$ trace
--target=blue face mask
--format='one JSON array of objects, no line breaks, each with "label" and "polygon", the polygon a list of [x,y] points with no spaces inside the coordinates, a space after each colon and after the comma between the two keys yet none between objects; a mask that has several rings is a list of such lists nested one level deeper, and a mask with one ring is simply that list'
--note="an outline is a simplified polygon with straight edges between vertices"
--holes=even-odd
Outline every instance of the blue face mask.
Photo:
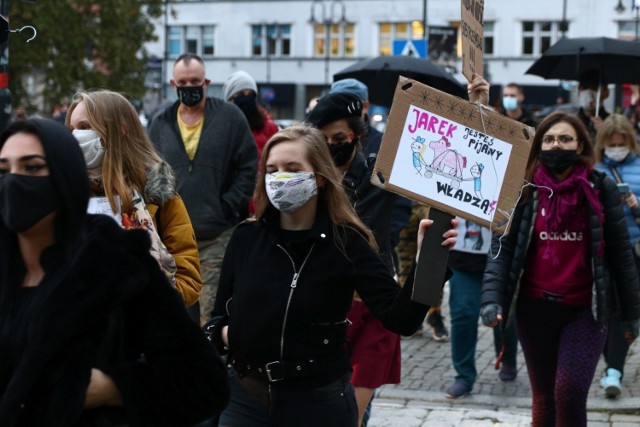
[{"label": "blue face mask", "polygon": [[504,96],[503,96],[502,100],[502,104],[505,110],[508,111],[515,111],[518,107],[518,101],[516,97]]}]

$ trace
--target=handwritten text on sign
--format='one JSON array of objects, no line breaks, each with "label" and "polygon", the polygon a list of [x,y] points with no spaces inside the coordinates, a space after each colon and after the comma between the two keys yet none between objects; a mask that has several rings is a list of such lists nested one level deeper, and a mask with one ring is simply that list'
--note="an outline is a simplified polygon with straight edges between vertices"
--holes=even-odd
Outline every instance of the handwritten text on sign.
[{"label": "handwritten text on sign", "polygon": [[484,35],[483,21],[484,5],[484,0],[462,0],[461,16],[462,44],[462,73],[470,82],[472,79],[472,74],[476,73],[483,76],[483,66],[484,56],[483,51],[484,47],[484,43],[483,39]]},{"label": "handwritten text on sign", "polygon": [[409,108],[389,180],[390,184],[404,188],[415,193],[476,216],[491,222],[493,218],[509,160],[512,146],[504,141],[420,108],[412,104]]}]

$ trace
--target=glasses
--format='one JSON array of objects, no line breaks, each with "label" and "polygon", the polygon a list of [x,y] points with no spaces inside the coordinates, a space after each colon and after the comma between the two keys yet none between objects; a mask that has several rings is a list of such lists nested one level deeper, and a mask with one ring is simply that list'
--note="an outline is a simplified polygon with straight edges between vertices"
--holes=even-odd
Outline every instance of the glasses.
[{"label": "glasses", "polygon": [[561,145],[565,146],[571,144],[578,139],[570,135],[560,135],[556,136],[550,135],[545,135],[542,139],[543,145],[553,145],[557,141]]}]

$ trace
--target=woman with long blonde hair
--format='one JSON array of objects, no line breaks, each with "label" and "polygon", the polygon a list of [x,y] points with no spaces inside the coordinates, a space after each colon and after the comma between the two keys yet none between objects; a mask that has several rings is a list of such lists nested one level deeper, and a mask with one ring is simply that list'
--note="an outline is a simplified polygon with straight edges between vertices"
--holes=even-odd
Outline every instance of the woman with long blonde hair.
[{"label": "woman with long blonde hair", "polygon": [[[369,229],[361,222],[343,190],[339,174],[333,163],[322,133],[308,126],[294,126],[276,133],[264,148],[256,189],[256,219],[236,226],[226,251],[212,319],[205,328],[215,346],[228,356],[232,389],[232,401],[221,417],[219,426],[357,426],[358,412],[353,388],[350,383],[351,367],[347,345],[347,315],[355,290],[386,327],[404,335],[410,335],[418,328],[427,312],[427,306],[411,301],[413,281],[409,280],[401,290],[378,254],[374,238]],[[443,245],[452,246],[456,242],[457,230],[451,229],[444,234]],[[420,225],[419,241],[432,221],[424,219]]]},{"label": "woman with long blonde hair", "polygon": [[103,197],[124,228],[140,228],[148,230],[152,240],[152,252],[188,307],[197,302],[202,285],[197,247],[192,226],[184,204],[175,189],[175,180],[171,167],[160,158],[141,123],[133,105],[121,94],[106,90],[77,93],[66,116],[66,125],[76,137],[84,154],[91,185],[92,197]]}]

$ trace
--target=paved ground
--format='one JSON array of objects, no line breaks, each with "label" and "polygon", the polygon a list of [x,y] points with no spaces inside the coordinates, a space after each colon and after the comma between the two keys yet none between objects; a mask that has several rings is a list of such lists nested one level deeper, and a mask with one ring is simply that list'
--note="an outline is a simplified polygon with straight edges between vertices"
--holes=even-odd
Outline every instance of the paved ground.
[{"label": "paved ground", "polygon": [[[476,357],[478,376],[473,392],[467,397],[456,400],[447,399],[443,391],[454,382],[455,374],[450,357],[450,342],[438,342],[432,339],[429,329],[411,338],[402,340],[402,383],[398,385],[388,385],[381,388],[374,403],[372,418],[369,423],[370,427],[405,427],[416,426],[441,427],[530,426],[530,387],[521,350],[518,357],[518,377],[514,382],[503,383],[498,380],[494,364],[493,336],[491,330],[480,325],[478,346]],[[614,400],[604,398],[598,383],[605,366],[601,361],[591,388],[588,402],[589,426],[600,427],[615,427],[640,426],[640,340],[636,340],[630,351],[626,364],[621,397]],[[443,308],[446,323],[448,328],[448,303]],[[448,301],[447,293],[444,301]]]}]

